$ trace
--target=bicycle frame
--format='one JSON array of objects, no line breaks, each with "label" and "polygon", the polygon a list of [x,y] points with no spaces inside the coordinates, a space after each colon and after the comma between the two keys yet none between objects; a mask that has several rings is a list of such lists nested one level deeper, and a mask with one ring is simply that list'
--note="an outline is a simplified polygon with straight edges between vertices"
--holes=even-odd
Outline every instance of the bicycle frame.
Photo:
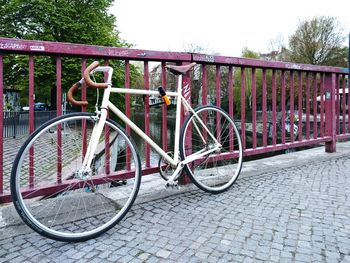
[{"label": "bicycle frame", "polygon": [[[101,114],[97,125],[93,129],[91,137],[83,163],[82,167],[89,168],[91,165],[98,142],[98,138],[101,136],[107,116],[108,109],[114,113],[127,125],[145,141],[160,155],[169,163],[174,167],[177,167],[169,181],[175,180],[177,175],[180,172],[184,165],[220,149],[221,145],[211,133],[203,122],[198,116],[183,96],[182,93],[182,74],[178,75],[178,85],[176,92],[165,92],[169,96],[177,98],[176,113],[175,135],[174,150],[174,158],[172,158],[149,137],[109,100],[110,94],[115,93],[139,95],[159,95],[159,91],[143,90],[137,89],[115,88],[111,86],[111,78],[114,70],[110,67],[106,66],[96,68],[91,74],[95,72],[107,72],[108,76],[107,80],[108,86],[104,91],[101,107]],[[180,134],[180,117],[182,107],[182,103],[185,110],[195,115],[198,121],[208,134],[214,141],[216,146],[208,150],[203,150],[189,155],[186,159],[179,162],[179,146],[180,142],[179,138]],[[195,125],[197,130],[199,129],[197,125]],[[205,143],[205,138],[201,138]]]}]

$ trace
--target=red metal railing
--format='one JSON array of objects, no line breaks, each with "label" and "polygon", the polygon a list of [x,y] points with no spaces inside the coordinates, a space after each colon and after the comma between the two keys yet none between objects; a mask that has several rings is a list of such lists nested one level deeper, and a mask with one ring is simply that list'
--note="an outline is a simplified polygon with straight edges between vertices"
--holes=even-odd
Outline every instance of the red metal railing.
[{"label": "red metal railing", "polygon": [[[143,88],[150,89],[150,62],[158,62],[160,66],[160,80],[163,87],[167,87],[168,80],[165,69],[166,63],[174,63],[183,64],[194,62],[198,64],[196,81],[188,75],[183,78],[184,86],[188,85],[189,90],[195,83],[199,84],[201,94],[187,91],[186,98],[193,101],[199,98],[203,104],[212,103],[223,107],[234,118],[240,129],[245,156],[251,156],[264,153],[325,143],[326,152],[334,152],[336,148],[336,140],[350,139],[349,106],[350,99],[346,89],[347,69],[339,68],[267,61],[190,53],[165,52],[120,48],[115,48],[73,44],[0,38],[0,104],[3,104],[4,78],[4,57],[15,54],[27,55],[29,59],[28,66],[29,129],[31,133],[34,129],[34,95],[35,91],[34,78],[35,68],[41,66],[35,64],[35,57],[40,56],[48,56],[55,57],[56,63],[56,97],[57,115],[61,115],[62,89],[68,87],[62,87],[62,69],[65,57],[76,57],[81,58],[81,71],[85,69],[89,58],[104,60],[107,65],[109,60],[119,60],[124,62],[124,84],[126,88],[131,88],[130,71],[130,63],[137,61],[143,62],[144,74],[143,78],[144,84]],[[3,155],[8,143],[2,139],[0,143],[0,203],[10,201],[9,186],[10,168],[5,163],[11,157]],[[150,147],[145,145],[145,164],[143,168],[143,175],[158,172],[158,167],[151,164],[150,159]],[[167,126],[167,108],[163,106],[161,141],[164,149],[168,149]],[[145,107],[145,133],[150,135],[149,118],[149,106],[146,99]],[[127,117],[131,115],[130,96],[125,95],[125,109]],[[0,138],[3,138],[3,108],[0,106]],[[86,87],[82,87],[82,99],[86,100]],[[288,124],[292,132],[296,126],[296,133],[287,131]],[[40,191],[50,191],[49,187]],[[86,107],[82,107],[82,111],[86,111]]]}]

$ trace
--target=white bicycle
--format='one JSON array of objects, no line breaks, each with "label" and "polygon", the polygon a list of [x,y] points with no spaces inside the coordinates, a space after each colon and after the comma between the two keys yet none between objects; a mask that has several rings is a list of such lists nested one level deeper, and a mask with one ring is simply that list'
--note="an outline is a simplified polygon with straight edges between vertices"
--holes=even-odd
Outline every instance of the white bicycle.
[{"label": "white bicycle", "polygon": [[[56,240],[67,241],[83,241],[97,236],[111,228],[125,216],[135,200],[139,189],[142,173],[141,164],[138,152],[132,139],[119,124],[108,118],[109,109],[150,145],[162,158],[159,167],[162,173],[172,173],[167,178],[166,186],[176,186],[183,169],[187,173],[192,182],[202,190],[215,194],[221,193],[233,185],[240,173],[242,165],[242,146],[240,136],[234,122],[226,112],[220,108],[208,105],[193,109],[182,95],[182,76],[192,69],[196,63],[180,66],[168,65],[167,69],[177,76],[178,86],[176,92],[166,92],[161,88],[157,91],[120,88],[113,88],[111,82],[113,70],[110,66],[101,66],[95,61],[85,70],[83,79],[72,86],[67,95],[70,102],[75,105],[87,105],[87,101],[76,101],[72,95],[84,82],[90,87],[104,90],[101,106],[93,113],[75,113],[61,116],[49,121],[36,130],[26,141],[17,154],[12,170],[11,179],[11,191],[15,207],[23,220],[27,225],[40,234]],[[174,152],[168,154],[149,137],[110,101],[110,93],[162,96],[168,105],[170,96],[177,97]],[[90,76],[98,71],[108,75],[106,83],[97,83],[91,80]],[[187,115],[182,126],[180,124],[180,115],[182,106]]]}]

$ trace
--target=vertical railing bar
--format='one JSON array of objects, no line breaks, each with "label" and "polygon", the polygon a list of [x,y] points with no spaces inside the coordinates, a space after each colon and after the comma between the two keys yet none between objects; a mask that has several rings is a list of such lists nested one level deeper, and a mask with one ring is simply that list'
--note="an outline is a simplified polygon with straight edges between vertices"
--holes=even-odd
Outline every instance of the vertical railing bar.
[{"label": "vertical railing bar", "polygon": [[221,101],[221,86],[220,88],[221,74],[220,69],[221,69],[220,65],[216,65],[216,106],[219,107],[220,107]]},{"label": "vertical railing bar", "polygon": [[241,67],[241,134],[242,144],[243,150],[246,149],[246,145],[245,128],[245,114],[246,116],[245,107],[245,67]]},{"label": "vertical railing bar", "polygon": [[[62,114],[62,110],[61,106],[62,102],[62,89],[61,85],[62,71],[62,60],[60,56],[57,56],[56,59],[56,110],[57,116],[61,116]],[[61,125],[58,125],[57,130],[57,182],[59,185],[62,181],[62,134]]]},{"label": "vertical railing bar", "polygon": [[[108,72],[104,72],[104,81],[107,82],[108,78]],[[107,59],[104,59],[104,66],[109,66],[109,59],[105,58]]]},{"label": "vertical railing bar", "polygon": [[[163,104],[162,109],[162,141],[163,149],[166,151],[168,151],[167,131],[167,105],[165,104]],[[162,87],[166,90],[167,81],[166,80],[166,67],[165,69],[166,64],[167,63],[163,62],[161,64],[161,79]]]},{"label": "vertical railing bar", "polygon": [[303,132],[302,128],[303,119],[302,100],[302,73],[300,70],[298,73],[298,120],[298,133],[299,141],[302,141],[303,137],[302,131]]},{"label": "vertical railing bar", "polygon": [[256,68],[252,68],[252,130],[253,134],[252,139],[253,148],[254,150],[257,146],[257,140],[256,121],[256,117],[257,119],[256,112]]},{"label": "vertical railing bar", "polygon": [[[125,88],[129,89],[130,87],[130,65],[129,60],[125,60]],[[125,112],[127,117],[130,118],[131,113],[130,104],[130,94],[125,94]],[[130,128],[128,125],[126,128],[128,134],[130,135]]]},{"label": "vertical railing bar", "polygon": [[232,119],[234,119],[233,104],[233,67],[231,66],[229,66],[228,71],[228,85],[229,103],[229,114]]},{"label": "vertical railing bar", "polygon": [[16,138],[16,121],[15,116],[16,116],[14,112],[12,119],[13,117],[13,125],[14,123],[13,128],[13,138]]},{"label": "vertical railing bar", "polygon": [[[82,123],[82,149],[83,155],[82,153],[82,158],[83,160],[87,150],[87,131],[86,120],[83,120]],[[81,87],[81,97],[82,101],[86,101],[87,95],[87,87],[85,83],[86,82],[84,82]],[[81,74],[83,77],[83,72],[84,72],[87,66],[87,61],[84,57],[81,61]],[[81,111],[84,112],[86,111],[86,106],[82,106]]]},{"label": "vertical railing bar", "polygon": [[282,84],[281,101],[282,119],[282,144],[285,144],[286,140],[286,121],[285,123],[286,115],[286,104],[285,106],[286,98],[286,89],[285,80],[286,82],[285,75],[285,70],[283,70],[281,71],[282,77]]},{"label": "vertical railing bar", "polygon": [[[145,122],[144,120],[145,126],[145,131],[146,135],[150,136],[150,127],[149,120],[150,118],[149,101],[148,97],[146,97],[144,105],[145,113]],[[148,61],[144,61],[144,85],[146,90],[149,90],[149,66]],[[146,167],[150,167],[150,146],[149,144],[145,142],[145,165]]]},{"label": "vertical railing bar", "polygon": [[205,105],[207,104],[207,66],[208,65],[204,64],[202,66],[202,104]]},{"label": "vertical railing bar", "polygon": [[[130,65],[129,60],[125,60],[125,77],[124,75],[125,81],[125,88],[129,89],[130,87]],[[131,116],[130,101],[130,94],[125,94],[125,113],[128,118],[132,117]],[[129,170],[131,169],[131,151],[129,147],[127,147],[126,150],[126,169]],[[131,131],[130,126],[126,125],[126,131],[128,135],[131,135]]]},{"label": "vertical railing bar", "polygon": [[[108,176],[110,173],[110,160],[111,156],[110,152],[110,129],[108,125],[105,125],[104,130],[105,151],[105,172]],[[106,71],[104,74],[104,82],[107,82],[108,78],[108,74]],[[106,59],[104,61],[104,66],[108,66],[109,65],[109,61],[110,60]],[[109,118],[109,113],[107,110],[107,118]]]},{"label": "vertical railing bar", "polygon": [[[208,103],[207,100],[207,66],[208,65],[204,64],[202,66],[202,104],[205,105]],[[204,112],[203,121],[205,125],[207,121],[207,116],[205,110]],[[206,140],[207,138],[207,133],[204,129],[203,131],[203,135]]]},{"label": "vertical railing bar", "polygon": [[323,137],[324,137],[325,133],[324,116],[325,115],[324,110],[325,110],[324,105],[325,94],[324,89],[324,80],[325,76],[324,73],[320,73],[320,136]]},{"label": "vertical railing bar", "polygon": [[[234,121],[233,110],[233,78],[232,74],[233,72],[233,68],[231,64],[228,69],[228,93],[229,97],[228,101],[229,107],[229,115]],[[230,143],[229,147],[230,151],[233,151],[234,149],[234,135],[232,130],[230,130]]]},{"label": "vertical railing bar", "polygon": [[310,138],[310,86],[311,74],[308,72],[306,72],[306,97],[305,101],[306,107],[306,140],[309,140]]},{"label": "vertical railing bar", "polygon": [[317,125],[318,127],[317,109],[317,75],[316,71],[313,75],[313,137],[315,140],[318,136],[318,132]]},{"label": "vertical railing bar", "polygon": [[[347,114],[348,119],[348,133],[350,133],[350,81],[349,77],[350,79],[350,73],[348,76],[347,83],[347,87],[348,91],[347,96],[347,105],[348,111],[347,109],[348,115]],[[350,53],[349,51],[349,55],[350,57]],[[350,39],[349,40],[350,42]],[[349,62],[350,64],[350,61]],[[350,69],[350,66],[349,67]]]},{"label": "vertical railing bar", "polygon": [[0,54],[0,194],[4,193],[3,192],[4,187],[3,186],[4,183],[3,178],[3,171],[4,173],[3,164],[4,164],[3,159],[3,140],[4,136],[3,129],[4,120],[3,101],[4,88],[3,79],[3,56],[4,55]]},{"label": "vertical railing bar", "polygon": [[272,141],[273,145],[276,145],[277,141],[277,133],[276,116],[276,111],[277,113],[276,106],[276,71],[274,68],[272,71],[272,123],[273,127],[272,132]]},{"label": "vertical railing bar", "polygon": [[346,103],[345,105],[346,95],[345,91],[346,85],[345,77],[346,76],[342,75],[342,85],[343,83],[342,90],[342,134],[346,134]]},{"label": "vertical railing bar", "polygon": [[336,135],[339,135],[340,133],[340,89],[339,91],[340,83],[339,85],[340,78],[338,74],[336,74],[336,85],[335,89],[336,99],[336,110],[335,108],[336,116]]},{"label": "vertical railing bar", "polygon": [[294,141],[294,72],[292,69],[290,72],[290,140],[292,144]]},{"label": "vertical railing bar", "polygon": [[[220,85],[221,79],[220,65],[216,65],[216,102],[216,106],[220,108],[221,104],[221,89]],[[218,112],[216,115],[216,134],[217,138],[220,138],[221,130],[220,116]]]},{"label": "vertical railing bar", "polygon": [[59,56],[57,56],[56,59],[56,106],[57,116],[61,116],[62,114],[62,74],[62,58]]},{"label": "vertical railing bar", "polygon": [[[85,83],[85,81],[82,85],[81,90],[81,97],[82,101],[86,101],[87,99],[87,87]],[[81,74],[83,77],[83,74],[87,66],[87,59],[85,58],[83,58],[81,62]],[[87,106],[82,106],[82,112],[85,112],[87,110]]]},{"label": "vertical railing bar", "polygon": [[263,75],[262,92],[262,111],[263,129],[263,146],[266,147],[267,145],[267,113],[266,115],[267,109],[267,83],[266,70],[264,67],[263,71]]},{"label": "vertical railing bar", "polygon": [[[34,58],[31,54],[29,57],[29,130],[30,134],[32,134],[34,130]],[[29,187],[32,188],[34,187],[34,146],[32,146],[29,151]]]}]

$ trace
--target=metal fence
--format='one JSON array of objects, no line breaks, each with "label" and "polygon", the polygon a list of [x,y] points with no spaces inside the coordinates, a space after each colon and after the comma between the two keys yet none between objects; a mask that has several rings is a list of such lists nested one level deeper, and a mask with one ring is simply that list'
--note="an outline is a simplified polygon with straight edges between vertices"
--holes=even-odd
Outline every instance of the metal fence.
[{"label": "metal fence", "polygon": [[[3,111],[3,138],[11,138],[9,137],[15,138],[20,135],[24,135],[29,134],[29,111]],[[47,121],[57,116],[57,111],[35,111],[34,114],[34,127],[35,129]]]},{"label": "metal fence", "polygon": [[[81,58],[81,71],[85,69],[89,59],[103,60],[107,65],[109,61],[119,61],[123,65],[124,87],[130,88],[131,84],[130,75],[130,66],[134,61],[138,61],[138,65],[143,65],[143,81],[142,88],[150,89],[150,74],[152,70],[152,63],[158,63],[159,67],[160,82],[163,87],[169,87],[171,78],[166,72],[165,67],[167,63],[185,64],[194,62],[198,64],[194,72],[185,76],[182,83],[188,87],[186,96],[191,104],[204,104],[211,103],[224,108],[236,121],[240,129],[245,156],[251,156],[276,151],[314,145],[324,143],[326,152],[334,152],[336,148],[336,140],[350,139],[349,109],[348,105],[349,97],[347,90],[347,75],[348,69],[340,68],[258,60],[190,53],[162,52],[121,48],[102,47],[73,44],[0,38],[0,106],[2,102],[3,93],[4,59],[7,55],[18,54],[28,55],[28,94],[30,109],[26,116],[29,132],[33,131],[35,127],[35,113],[33,109],[35,88],[34,83],[35,68],[41,65],[35,65],[36,56],[50,56],[55,58],[56,70],[56,101],[58,110],[62,102],[62,68],[65,57],[76,57]],[[3,152],[3,140],[0,144],[0,203],[11,200],[8,189],[4,189]],[[162,147],[168,149],[167,122],[167,108],[162,106]],[[145,145],[145,164],[143,168],[143,175],[157,172],[158,167],[150,164],[150,146]],[[145,116],[145,134],[150,134],[149,118],[150,106],[146,102],[144,106]],[[0,138],[7,136],[4,128],[7,121],[2,109],[0,110]],[[131,115],[130,96],[125,95],[125,111],[127,116]],[[86,88],[82,87],[82,100],[86,98]],[[62,115],[60,109],[54,115]],[[87,110],[83,106],[82,111]]]}]

